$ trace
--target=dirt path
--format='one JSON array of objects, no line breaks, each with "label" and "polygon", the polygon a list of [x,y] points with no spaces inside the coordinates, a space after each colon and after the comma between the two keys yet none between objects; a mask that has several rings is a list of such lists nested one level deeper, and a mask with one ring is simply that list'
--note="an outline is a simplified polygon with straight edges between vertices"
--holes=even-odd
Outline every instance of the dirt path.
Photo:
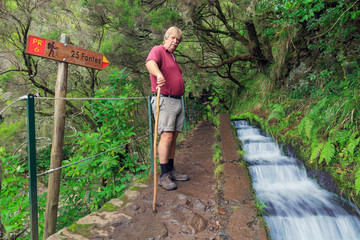
[{"label": "dirt path", "polygon": [[101,209],[81,219],[71,227],[63,229],[48,239],[76,239],[157,240],[163,239],[167,240],[174,239],[178,240],[197,239],[207,240],[224,239],[266,239],[266,234],[263,226],[254,209],[254,201],[247,173],[242,165],[238,164],[237,145],[228,116],[222,115],[220,130],[224,161],[224,171],[220,178],[215,179],[214,172],[215,167],[213,161],[213,145],[216,141],[215,136],[216,128],[208,121],[200,122],[198,126],[192,130],[185,140],[178,144],[175,159],[176,169],[189,175],[190,180],[186,182],[177,182],[178,190],[168,191],[158,188],[157,213],[152,212],[153,189],[152,180],[145,184],[138,184],[126,192],[124,197],[112,200]]}]

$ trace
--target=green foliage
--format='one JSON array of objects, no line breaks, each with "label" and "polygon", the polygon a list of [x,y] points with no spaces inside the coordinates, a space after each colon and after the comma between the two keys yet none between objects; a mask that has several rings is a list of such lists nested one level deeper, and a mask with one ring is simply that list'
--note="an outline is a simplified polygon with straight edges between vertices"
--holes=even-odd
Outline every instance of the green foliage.
[{"label": "green foliage", "polygon": [[231,116],[231,119],[245,119],[249,120],[251,124],[260,124],[262,128],[263,126],[264,128],[265,121],[259,116],[251,112],[247,112],[237,115]]},{"label": "green foliage", "polygon": [[319,162],[320,164],[324,159],[327,164],[331,164],[330,163],[335,154],[335,149],[334,145],[331,140],[328,140],[324,145],[323,149],[321,151]]},{"label": "green foliage", "polygon": [[325,54],[330,53],[335,51],[344,39],[349,39],[355,36],[358,38],[356,24],[352,24],[354,19],[360,14],[358,7],[355,4],[345,0],[336,1],[316,0],[301,0],[297,1],[279,0],[273,1],[260,1],[256,9],[259,13],[271,11],[273,12],[274,19],[271,23],[274,29],[265,33],[271,37],[276,36],[287,38],[289,34],[289,29],[304,26],[310,31],[317,31],[321,29],[320,33],[316,34],[319,36],[324,36],[324,39],[316,40],[307,43],[309,49],[317,48]]},{"label": "green foliage", "polygon": [[213,145],[213,149],[215,153],[214,152],[213,158],[213,162],[217,164],[219,164],[222,159],[222,152],[221,148],[220,143],[216,143]]},{"label": "green foliage", "polygon": [[285,112],[282,106],[278,104],[275,104],[273,107],[272,113],[270,115],[269,114],[268,121],[273,118],[274,118],[280,121],[285,115]]},{"label": "green foliage", "polygon": [[[61,201],[62,206],[59,219],[62,227],[80,217],[98,209],[107,201],[117,196],[120,196],[127,186],[127,182],[133,178],[134,174],[141,174],[148,167],[137,163],[138,155],[130,153],[128,145],[134,135],[133,114],[136,109],[135,107],[138,100],[102,100],[94,101],[90,104],[94,118],[98,125],[97,131],[78,132],[74,134],[73,139],[76,149],[72,157],[68,160],[64,161],[64,164],[73,163],[90,156],[98,155],[98,156],[80,163],[73,165],[64,171],[65,175],[65,181],[63,184],[61,193],[64,197]],[[124,69],[120,73],[112,72],[106,80],[107,84],[107,88],[97,90],[95,94],[95,98],[126,98],[134,96],[135,92],[132,85],[125,80],[128,74],[124,74]]]},{"label": "green foliage", "polygon": [[298,127],[298,133],[302,136],[307,137],[307,139],[311,140],[312,136],[313,134],[314,136],[314,122],[310,117],[306,117],[302,119]]},{"label": "green foliage", "polygon": [[179,15],[179,13],[174,11],[170,9],[163,8],[159,8],[159,9],[152,11],[147,15],[148,16],[151,23],[151,27],[155,28],[160,30],[164,25],[172,25],[178,19]]},{"label": "green foliage", "polygon": [[355,183],[356,194],[359,194],[360,192],[360,169],[359,169],[356,174],[356,178]]},{"label": "green foliage", "polygon": [[258,215],[260,216],[269,215],[266,209],[267,209],[270,207],[266,205],[266,202],[262,202],[264,201],[258,199],[257,197],[256,199],[256,205],[259,211],[258,210]]},{"label": "green foliage", "polygon": [[0,132],[1,140],[5,140],[9,142],[13,141],[16,135],[16,133],[25,129],[25,121],[19,121],[15,122],[11,122],[7,124],[1,124],[0,127]]},{"label": "green foliage", "polygon": [[315,140],[312,144],[312,149],[310,159],[310,163],[311,163],[315,160],[320,156],[320,153],[324,146],[324,143],[317,143]]},{"label": "green foliage", "polygon": [[[29,194],[27,172],[23,165],[19,164],[16,156],[10,156],[6,152],[4,147],[0,147],[0,159],[2,167],[2,171],[0,174],[0,178],[2,175],[2,181],[0,181],[1,186],[0,199],[0,223],[2,223],[5,229],[6,233],[4,233],[6,239],[15,239],[19,236],[23,236],[23,231],[29,228],[30,217],[29,204],[29,199],[28,192]],[[44,195],[38,198],[39,210],[39,219],[43,218],[44,214],[44,206],[46,202]],[[39,225],[40,233],[43,231],[43,226]]]}]

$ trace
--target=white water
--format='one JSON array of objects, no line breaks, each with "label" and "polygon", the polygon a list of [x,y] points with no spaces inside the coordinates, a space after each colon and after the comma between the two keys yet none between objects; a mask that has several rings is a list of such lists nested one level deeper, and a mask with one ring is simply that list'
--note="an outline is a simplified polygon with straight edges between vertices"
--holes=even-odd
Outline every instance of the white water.
[{"label": "white water", "polygon": [[335,194],[321,188],[318,184],[315,179],[309,178],[303,165],[297,159],[286,156],[281,152],[277,144],[271,137],[267,137],[261,134],[259,129],[251,126],[245,121],[233,121],[238,137],[241,141],[246,154],[245,159],[249,164],[249,168],[257,198],[268,206],[266,209],[269,214],[264,216],[269,228],[270,235],[273,240],[360,240],[360,216],[357,210],[341,199]]}]

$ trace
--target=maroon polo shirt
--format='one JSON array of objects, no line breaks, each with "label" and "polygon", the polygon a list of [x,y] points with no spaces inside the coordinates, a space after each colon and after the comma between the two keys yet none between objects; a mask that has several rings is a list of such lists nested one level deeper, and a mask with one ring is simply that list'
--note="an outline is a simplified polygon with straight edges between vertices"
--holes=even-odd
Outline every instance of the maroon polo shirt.
[{"label": "maroon polo shirt", "polygon": [[[150,60],[154,60],[157,64],[165,79],[165,85],[161,87],[161,93],[163,94],[175,96],[182,96],[184,93],[184,81],[182,75],[182,71],[179,65],[176,60],[176,56],[168,51],[167,48],[162,45],[154,46],[150,52],[146,60],[146,62]],[[155,75],[150,74],[152,92],[157,92],[156,85],[157,87],[157,79]]]}]

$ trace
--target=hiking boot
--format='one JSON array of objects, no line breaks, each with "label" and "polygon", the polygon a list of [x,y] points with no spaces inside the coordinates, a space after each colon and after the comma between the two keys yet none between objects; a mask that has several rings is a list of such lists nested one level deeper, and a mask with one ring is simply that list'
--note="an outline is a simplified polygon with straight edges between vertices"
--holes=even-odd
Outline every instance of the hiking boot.
[{"label": "hiking boot", "polygon": [[159,180],[158,185],[165,189],[166,190],[173,190],[177,188],[176,184],[172,181],[170,177],[170,173],[169,172],[162,175],[162,176]]},{"label": "hiking boot", "polygon": [[189,177],[186,175],[179,172],[174,169],[168,174],[170,174],[170,178],[171,180],[180,181],[185,181],[189,180]]}]

